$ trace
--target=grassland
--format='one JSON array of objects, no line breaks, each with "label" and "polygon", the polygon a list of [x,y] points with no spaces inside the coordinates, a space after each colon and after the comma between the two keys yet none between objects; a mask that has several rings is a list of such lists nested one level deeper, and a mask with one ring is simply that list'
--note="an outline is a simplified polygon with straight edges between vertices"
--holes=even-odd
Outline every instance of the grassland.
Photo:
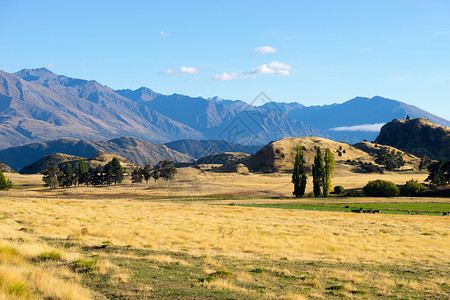
[{"label": "grassland", "polygon": [[[450,239],[450,221],[444,216],[385,214],[357,214],[330,210],[345,206],[407,209],[413,206],[417,210],[441,210],[449,206],[447,198],[382,198],[332,199],[292,199],[289,174],[216,174],[188,168],[181,170],[175,181],[133,185],[127,183],[111,187],[86,187],[51,190],[42,187],[39,176],[6,175],[16,183],[15,189],[0,192],[0,277],[2,298],[9,299],[134,299],[173,298],[194,299],[287,299],[354,298],[447,299],[450,292]],[[349,188],[362,186],[373,178],[359,175],[341,174],[333,182]],[[422,173],[392,173],[375,177],[403,183],[412,178],[423,180],[426,175]],[[304,209],[282,209],[267,207],[281,204]],[[225,205],[229,203],[262,206],[266,208]],[[316,210],[304,210],[309,205],[316,205]],[[329,209],[319,212],[318,206]]]}]

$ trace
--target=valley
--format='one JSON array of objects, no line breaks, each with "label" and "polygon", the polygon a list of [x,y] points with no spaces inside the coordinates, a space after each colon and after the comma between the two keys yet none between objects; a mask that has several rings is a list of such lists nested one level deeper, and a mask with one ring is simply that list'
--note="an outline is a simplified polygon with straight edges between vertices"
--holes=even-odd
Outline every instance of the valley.
[{"label": "valley", "polygon": [[[5,174],[16,184],[12,190],[0,191],[0,229],[3,237],[0,242],[0,276],[22,288],[15,292],[10,285],[11,295],[52,297],[66,299],[144,298],[212,298],[287,299],[358,297],[411,297],[445,299],[449,292],[450,283],[444,274],[450,273],[448,255],[450,226],[447,217],[439,215],[370,214],[347,213],[343,206],[427,210],[432,207],[450,211],[448,198],[433,197],[353,198],[332,196],[327,198],[292,198],[291,174],[285,173],[216,173],[205,166],[179,168],[175,180],[133,184],[128,177],[121,185],[106,187],[78,187],[50,190],[42,186],[41,175]],[[412,178],[423,181],[428,175],[423,171],[385,172],[385,174],[359,174],[344,170],[336,173],[332,184],[353,188],[363,187],[369,180],[380,178],[402,184]],[[54,282],[61,282],[56,289],[49,286]],[[46,278],[46,283],[39,281],[38,277]],[[311,194],[311,182],[306,192]]]}]

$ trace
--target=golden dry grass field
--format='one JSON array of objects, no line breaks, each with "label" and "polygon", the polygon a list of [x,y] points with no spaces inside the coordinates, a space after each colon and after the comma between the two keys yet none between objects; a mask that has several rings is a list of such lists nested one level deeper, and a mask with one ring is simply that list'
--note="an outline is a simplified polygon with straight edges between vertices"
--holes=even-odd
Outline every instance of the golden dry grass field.
[{"label": "golden dry grass field", "polygon": [[[213,173],[192,168],[182,168],[174,181],[133,184],[127,182],[113,187],[84,187],[50,190],[42,186],[41,177],[37,175],[4,174],[16,184],[13,189],[0,192],[0,279],[2,299],[228,299],[304,299],[353,298],[448,299],[450,291],[450,219],[446,216],[370,214],[247,207],[224,205],[233,202],[258,203],[290,201],[292,187],[289,174],[253,174]],[[362,187],[371,179],[385,179],[401,184],[412,178],[424,181],[426,173],[405,172],[371,175],[343,172],[336,174],[332,184],[352,188]],[[397,202],[434,202],[449,204],[449,198],[400,198],[369,198],[339,199],[348,203]],[[337,201],[333,198],[324,200],[306,198],[298,201],[311,203]]]}]

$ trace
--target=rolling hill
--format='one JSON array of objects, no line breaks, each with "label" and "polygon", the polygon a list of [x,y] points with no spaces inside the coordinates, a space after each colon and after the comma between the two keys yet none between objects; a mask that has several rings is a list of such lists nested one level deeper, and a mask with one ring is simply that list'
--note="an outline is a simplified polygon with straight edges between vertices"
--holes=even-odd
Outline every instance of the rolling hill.
[{"label": "rolling hill", "polygon": [[206,156],[224,152],[240,152],[250,154],[257,152],[263,146],[255,145],[245,145],[232,143],[224,140],[180,140],[178,141],[171,142],[164,144],[169,148],[188,155],[194,158],[198,159]]},{"label": "rolling hill", "polygon": [[[265,173],[284,172],[292,172],[295,158],[297,145],[301,146],[303,150],[305,165],[309,171],[313,163],[317,147],[321,147],[323,155],[326,148],[330,148],[334,156],[335,162],[340,167],[336,167],[336,172],[340,172],[354,167],[346,164],[347,160],[354,161],[359,161],[365,163],[374,163],[374,155],[375,151],[364,151],[346,143],[338,142],[327,139],[315,137],[306,137],[294,138],[290,137],[275,141],[270,143],[254,154],[245,158],[234,162],[219,169],[225,171],[232,171],[236,169],[236,165],[243,165],[251,172],[261,172]],[[405,155],[405,169],[413,169],[419,164],[419,158],[412,155]]]}]

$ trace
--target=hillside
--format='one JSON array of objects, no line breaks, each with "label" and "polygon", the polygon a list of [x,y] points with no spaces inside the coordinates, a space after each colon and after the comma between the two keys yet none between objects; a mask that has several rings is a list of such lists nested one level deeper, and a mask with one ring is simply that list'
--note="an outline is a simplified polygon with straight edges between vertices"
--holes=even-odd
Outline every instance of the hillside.
[{"label": "hillside", "polygon": [[199,164],[229,164],[234,163],[250,156],[250,155],[245,153],[231,152],[224,152],[222,153],[218,153],[201,158],[197,160],[194,164],[198,165]]},{"label": "hillside", "polygon": [[[254,154],[235,163],[223,166],[220,170],[228,171],[232,171],[236,164],[242,164],[252,172],[265,172],[269,173],[276,172],[289,172],[293,170],[293,166],[297,145],[302,146],[306,168],[310,170],[316,154],[316,150],[320,145],[323,155],[326,148],[330,148],[334,156],[337,167],[335,172],[342,172],[355,168],[344,163],[348,160],[355,161],[360,161],[364,163],[374,163],[374,157],[368,153],[348,144],[334,141],[327,139],[315,137],[311,137],[293,138],[286,138],[270,143]],[[404,167],[413,169],[418,159],[412,157],[409,163]]]},{"label": "hillside", "polygon": [[67,138],[37,143],[28,144],[21,146],[10,148],[0,151],[0,156],[4,162],[15,170],[19,170],[25,166],[34,162],[47,155],[55,153],[61,153],[88,158],[98,153],[111,153],[125,158],[138,165],[145,165],[149,160],[153,165],[164,159],[172,160],[176,162],[183,161],[194,161],[190,156],[178,152],[160,144],[150,143],[136,138],[122,137],[123,138],[114,139],[107,141],[89,141]]},{"label": "hillside", "polygon": [[450,127],[440,126],[435,124],[428,120],[421,118],[414,119],[399,119],[393,120],[382,127],[379,135],[376,139],[376,142],[381,144],[395,147],[419,156],[427,155],[429,157],[434,159],[449,160],[450,158]]},{"label": "hillside", "polygon": [[[52,165],[56,165],[60,168],[67,164],[71,164],[74,171],[78,162],[81,157],[73,156],[60,153],[53,154],[47,155],[33,163],[26,166],[19,172],[22,174],[33,174],[42,173],[47,167]],[[110,154],[103,153],[99,153],[94,155],[86,160],[87,164],[90,169],[95,169],[100,166],[105,166],[109,162],[115,157],[117,157],[121,163],[121,165],[127,173],[131,171],[137,166],[121,156]]]},{"label": "hillside", "polygon": [[240,152],[250,154],[257,152],[263,146],[255,145],[245,145],[232,143],[224,140],[180,140],[178,141],[170,142],[165,144],[167,147],[190,156],[197,159],[210,155],[218,153],[227,152]]},{"label": "hillside", "polygon": [[15,172],[12,168],[5,164],[1,162],[0,163],[0,171],[7,173],[13,173]]},{"label": "hillside", "polygon": [[53,154],[47,155],[36,161],[22,168],[20,171],[21,174],[33,174],[42,173],[48,166],[55,165],[60,166],[65,163],[77,163],[80,157],[76,156],[59,153],[55,153]]}]

